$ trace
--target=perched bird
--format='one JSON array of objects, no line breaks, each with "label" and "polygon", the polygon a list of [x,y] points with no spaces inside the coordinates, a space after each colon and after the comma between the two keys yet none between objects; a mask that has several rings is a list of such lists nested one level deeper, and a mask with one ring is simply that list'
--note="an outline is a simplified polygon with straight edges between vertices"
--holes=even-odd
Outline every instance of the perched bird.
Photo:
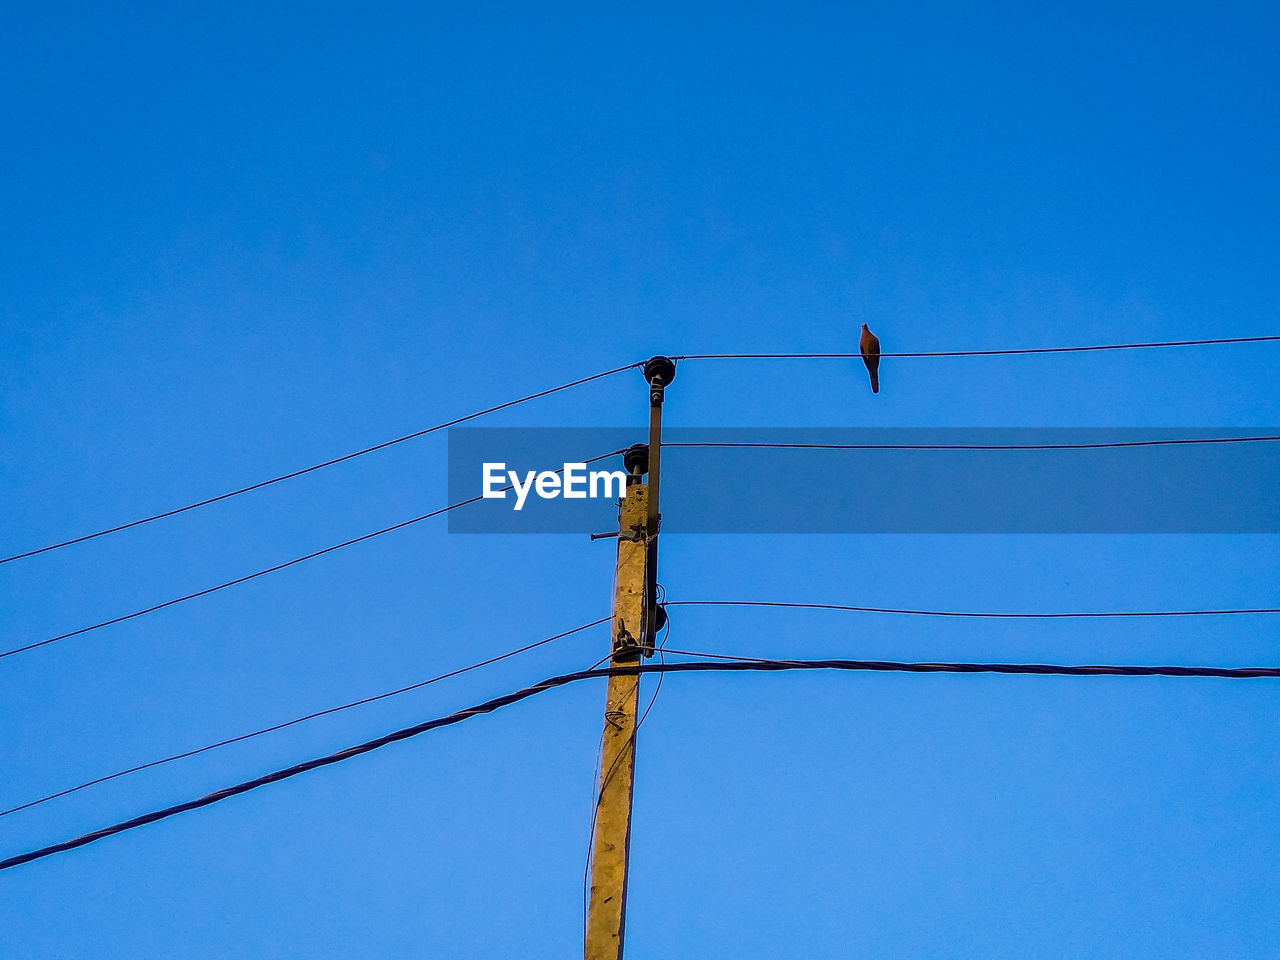
[{"label": "perched bird", "polygon": [[862,358],[868,370],[873,393],[879,393],[879,383],[878,370],[880,359],[880,343],[878,339],[869,329],[866,323],[863,322],[859,346]]}]

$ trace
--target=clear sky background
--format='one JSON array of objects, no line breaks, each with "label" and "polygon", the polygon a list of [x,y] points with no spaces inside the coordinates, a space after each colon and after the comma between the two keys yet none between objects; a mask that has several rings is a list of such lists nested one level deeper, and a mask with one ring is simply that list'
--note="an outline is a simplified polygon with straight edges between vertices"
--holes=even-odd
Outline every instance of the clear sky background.
[{"label": "clear sky background", "polygon": [[[1277,14],[1265,4],[709,5],[217,5],[48,5],[8,9],[0,22],[0,490],[4,555],[223,492],[656,352],[852,351],[866,321],[889,351],[1009,348],[1280,333]],[[628,933],[630,957],[1265,958],[1280,941],[1280,685],[1276,681],[785,674],[669,676],[640,737]],[[580,951],[583,878],[604,687],[591,682],[0,875],[0,952],[13,960],[572,956]],[[607,615],[615,546],[578,537],[447,535],[443,517],[159,613],[0,661],[0,806],[6,807],[114,770],[423,679]],[[669,537],[659,577],[672,599],[761,599],[975,610],[1117,610],[1280,606],[1280,545],[1273,536],[737,536]],[[678,426],[1277,427],[1280,346],[1256,345],[992,359],[885,360],[875,398],[858,361],[684,363],[668,395],[667,422]],[[0,629],[8,649],[185,594],[445,505],[446,441],[442,433],[138,530],[0,567]],[[681,607],[673,613],[672,647],[756,656],[1276,665],[1280,658],[1276,617],[1003,623]],[[608,635],[601,627],[462,678],[118,781],[0,819],[0,855],[47,844],[482,700],[603,657]],[[490,425],[634,426],[643,440],[646,390],[630,372],[486,419]]]}]

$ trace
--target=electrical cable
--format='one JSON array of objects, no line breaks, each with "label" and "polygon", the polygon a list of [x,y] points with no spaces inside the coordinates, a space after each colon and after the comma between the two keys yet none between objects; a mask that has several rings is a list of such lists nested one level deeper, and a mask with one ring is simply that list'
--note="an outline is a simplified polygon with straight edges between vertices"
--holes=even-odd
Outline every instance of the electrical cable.
[{"label": "electrical cable", "polygon": [[578,681],[614,676],[638,676],[650,673],[821,670],[974,674],[979,673],[1081,676],[1137,676],[1206,677],[1236,679],[1280,677],[1280,667],[1254,667],[1232,668],[1174,666],[1066,665],[994,663],[936,663],[838,659],[818,660],[750,660],[738,658],[659,664],[635,664],[563,674],[448,715],[407,727],[331,754],[287,767],[192,800],[157,810],[65,841],[1,860],[0,871],[69,850],[191,810],[197,809],[321,767],[331,765],[431,730],[449,726],[478,715],[490,713],[540,693]]},{"label": "electrical cable", "polygon": [[951,611],[920,609],[878,607],[817,603],[741,600],[671,600],[666,602],[666,606],[729,606],[827,610],[866,613],[958,618],[993,619],[1064,619],[1087,618],[1144,618],[1280,614],[1280,608],[1203,609],[1159,611],[1052,612],[1048,613],[988,612]]},{"label": "electrical cable", "polygon": [[[297,470],[173,509],[31,550],[0,558],[0,565],[31,557],[184,513],[332,466],[502,410],[641,366],[643,362],[634,362],[509,401]],[[881,358],[910,358],[1026,355],[1148,348],[1270,342],[1280,340],[1280,336],[1248,337],[1064,347],[991,350],[881,353]],[[733,359],[858,359],[861,353],[727,353],[711,354],[675,355],[672,360]]]},{"label": "electrical cable", "polygon": [[124,776],[241,742],[311,720],[396,696],[502,661],[609,621],[608,616],[494,657],[397,689],[315,712],[263,728],[160,759],[140,764],[10,808],[0,812],[0,818]]},{"label": "electrical cable", "polygon": [[[698,600],[662,600],[665,606],[734,606],[797,609],[808,609],[885,614],[963,618],[1002,619],[1129,618],[1207,616],[1280,613],[1280,608],[1222,609],[1124,612],[1120,611],[1044,613],[972,612],[907,609],[830,604],[764,601]],[[282,723],[114,773],[0,812],[2,817],[135,772],[189,757],[316,718],[404,693],[507,658],[607,621],[602,619],[472,666],[379,695],[323,710]],[[664,650],[671,628],[669,621],[659,650]],[[657,688],[644,715],[650,710],[663,680],[660,674]],[[599,782],[598,760],[592,783]],[[593,669],[611,658],[607,655],[589,669]]]},{"label": "electrical cable", "polygon": [[500,404],[332,459],[177,508],[95,532],[6,557],[0,559],[0,565],[27,558],[94,539],[206,506],[344,462],[502,410],[641,366],[641,361],[599,373]]},{"label": "electrical cable", "polygon": [[1280,441],[1280,434],[1239,437],[1200,438],[1080,443],[1032,444],[886,444],[771,442],[697,441],[663,441],[663,447],[710,448],[749,448],[787,449],[844,450],[1023,451],[1098,449],[1184,445],[1268,442]]},{"label": "electrical cable", "polygon": [[[458,502],[428,513],[345,541],[199,591],[153,605],[137,611],[103,621],[56,636],[0,652],[1,659],[133,619],[169,607],[232,587],[304,562],[444,514],[461,507],[484,500],[484,494]],[[617,450],[578,462],[591,463],[619,454],[623,451]],[[500,491],[513,489],[511,484]],[[552,473],[564,472],[562,468]]]},{"label": "electrical cable", "polygon": [[[1228,344],[1269,342],[1280,341],[1280,335],[1171,341],[1040,348],[915,352],[881,352],[881,358],[920,358],[998,356],[1066,353]],[[860,353],[734,353],[678,355],[669,358],[677,361],[713,359],[861,359]]]}]

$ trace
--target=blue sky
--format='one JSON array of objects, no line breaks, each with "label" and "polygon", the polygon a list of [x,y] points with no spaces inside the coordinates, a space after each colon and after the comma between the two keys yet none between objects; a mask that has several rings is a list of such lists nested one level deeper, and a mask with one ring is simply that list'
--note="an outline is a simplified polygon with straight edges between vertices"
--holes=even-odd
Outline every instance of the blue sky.
[{"label": "blue sky", "polygon": [[[888,351],[974,349],[1277,334],[1277,14],[1263,5],[713,5],[517,7],[436,7],[42,5],[3,14],[0,179],[0,484],[5,555],[199,499],[654,353],[849,351],[866,321]],[[628,933],[629,957],[1271,957],[1280,938],[1278,687],[1269,681],[802,675],[668,677],[640,740]],[[604,689],[583,683],[377,753],[3,874],[0,897],[6,956],[17,958],[562,957],[580,950],[582,880]],[[129,765],[433,676],[607,614],[614,546],[575,536],[450,536],[442,518],[163,612],[0,661],[0,797],[5,807]],[[1280,552],[1270,536],[736,536],[669,537],[659,577],[672,599],[748,599],[1029,611],[1279,606]],[[884,361],[875,398],[858,362],[684,363],[668,393],[667,423],[695,427],[1275,427],[1280,421],[1276,345],[1066,356]],[[0,568],[0,608],[7,649],[187,593],[445,505],[447,444],[440,434],[173,519]],[[756,656],[1274,665],[1275,618],[997,623],[678,607],[671,646]],[[0,820],[4,855],[59,840],[595,662],[608,642],[599,629],[431,688],[134,776]],[[624,374],[493,417],[489,425],[644,427],[646,395],[638,374]]]}]

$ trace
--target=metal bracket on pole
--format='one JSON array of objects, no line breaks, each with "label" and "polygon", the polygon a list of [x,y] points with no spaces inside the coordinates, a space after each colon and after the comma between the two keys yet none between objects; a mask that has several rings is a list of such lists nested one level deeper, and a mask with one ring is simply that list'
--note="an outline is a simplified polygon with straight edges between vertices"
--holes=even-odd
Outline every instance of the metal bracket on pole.
[{"label": "metal bracket on pole", "polygon": [[643,372],[650,389],[650,426],[648,450],[648,496],[646,526],[648,556],[646,566],[645,596],[641,651],[644,657],[652,657],[655,651],[657,633],[660,628],[658,612],[657,591],[658,537],[661,519],[659,498],[662,410],[666,388],[675,379],[676,363],[666,356],[654,356],[644,364]]}]

